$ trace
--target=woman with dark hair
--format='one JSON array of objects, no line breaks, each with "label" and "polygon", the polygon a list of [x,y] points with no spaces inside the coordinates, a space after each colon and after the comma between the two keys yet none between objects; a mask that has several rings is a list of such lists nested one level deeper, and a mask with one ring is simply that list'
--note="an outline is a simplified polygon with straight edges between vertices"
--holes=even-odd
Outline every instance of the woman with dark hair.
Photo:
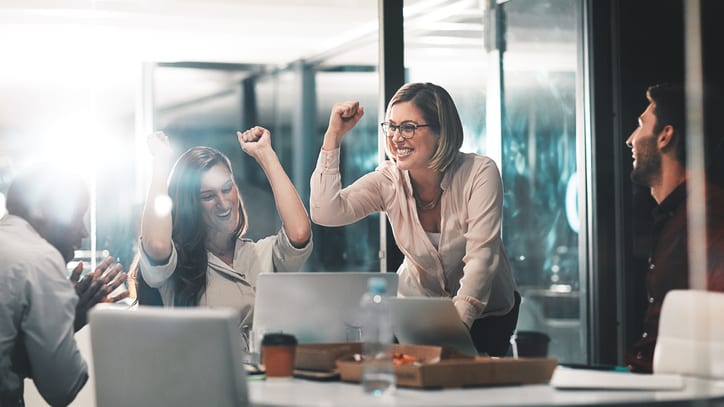
[{"label": "woman with dark hair", "polygon": [[310,222],[305,209],[292,183],[284,171],[271,145],[269,131],[258,126],[237,135],[241,148],[259,163],[269,180],[283,226],[277,234],[255,242],[242,238],[247,228],[247,215],[235,181],[229,159],[218,150],[208,147],[193,147],[181,155],[171,170],[171,151],[168,139],[161,131],[148,136],[148,144],[153,158],[152,181],[142,217],[140,244],[141,259],[140,266],[142,277],[151,287],[158,288],[165,306],[225,306],[237,309],[241,314],[240,326],[251,325],[254,301],[254,289],[257,275],[262,272],[297,271],[310,254],[312,249]]},{"label": "woman with dark hair", "polygon": [[352,223],[372,213],[384,211],[390,221],[396,242],[405,257],[397,272],[399,276],[398,296],[451,297],[462,320],[470,329],[477,351],[494,356],[505,355],[517,321],[520,299],[501,240],[501,226],[503,193],[501,176],[494,161],[484,156],[459,152],[463,139],[463,127],[453,100],[444,88],[428,83],[409,83],[399,89],[390,101],[381,129],[386,141],[386,152],[391,159],[342,190],[339,168],[339,150],[343,136],[353,128],[364,114],[364,109],[356,102],[337,103],[333,108],[317,166],[311,178],[310,212],[313,222],[326,226],[338,226]]}]

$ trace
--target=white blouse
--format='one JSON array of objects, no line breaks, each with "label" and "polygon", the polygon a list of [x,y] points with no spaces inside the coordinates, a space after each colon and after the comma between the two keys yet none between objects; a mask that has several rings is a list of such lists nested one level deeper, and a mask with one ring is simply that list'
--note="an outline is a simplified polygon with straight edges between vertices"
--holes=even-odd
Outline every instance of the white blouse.
[{"label": "white blouse", "polygon": [[432,232],[426,232],[428,237],[435,248],[437,250],[439,247],[440,236],[441,234],[440,233]]}]

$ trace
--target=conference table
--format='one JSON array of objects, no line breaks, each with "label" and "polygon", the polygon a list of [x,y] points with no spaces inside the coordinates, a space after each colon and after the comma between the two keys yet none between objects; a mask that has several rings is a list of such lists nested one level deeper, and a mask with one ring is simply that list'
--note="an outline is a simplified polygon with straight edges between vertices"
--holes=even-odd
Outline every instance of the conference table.
[{"label": "conference table", "polygon": [[395,389],[392,393],[379,397],[364,394],[359,384],[340,382],[321,382],[292,378],[286,379],[249,380],[248,385],[250,402],[254,406],[322,407],[342,406],[346,407],[379,406],[442,406],[459,407],[486,406],[542,406],[587,405],[650,405],[654,404],[691,406],[724,406],[724,382],[693,378],[685,378],[685,387],[681,390],[650,391],[594,390],[558,390],[549,385],[521,385],[433,390],[423,390],[404,388]]}]

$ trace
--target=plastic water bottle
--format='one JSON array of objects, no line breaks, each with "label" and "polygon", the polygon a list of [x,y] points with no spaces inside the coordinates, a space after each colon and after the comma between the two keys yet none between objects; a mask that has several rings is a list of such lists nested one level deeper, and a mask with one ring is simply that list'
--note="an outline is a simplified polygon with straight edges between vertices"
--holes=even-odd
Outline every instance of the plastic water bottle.
[{"label": "plastic water bottle", "polygon": [[395,375],[392,360],[392,351],[391,347],[393,340],[392,321],[389,300],[386,295],[387,288],[385,279],[372,277],[368,281],[368,291],[362,297],[360,305],[362,316],[363,366],[361,382],[365,393],[379,396],[395,387]]}]

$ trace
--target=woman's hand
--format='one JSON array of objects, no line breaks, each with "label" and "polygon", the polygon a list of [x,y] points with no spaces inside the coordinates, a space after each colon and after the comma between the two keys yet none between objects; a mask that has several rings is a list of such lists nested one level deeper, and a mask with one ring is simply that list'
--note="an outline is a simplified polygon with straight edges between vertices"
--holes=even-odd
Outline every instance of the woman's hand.
[{"label": "woman's hand", "polygon": [[250,129],[243,132],[237,131],[237,137],[242,150],[254,158],[259,162],[262,157],[262,155],[273,151],[271,144],[270,134],[269,130],[259,126],[255,126]]},{"label": "woman's hand", "polygon": [[341,144],[343,136],[355,126],[364,114],[364,108],[360,106],[358,101],[337,102],[333,107],[330,116],[328,128],[325,134],[323,146],[323,150],[332,150],[338,148]]},{"label": "woman's hand", "polygon": [[147,136],[147,144],[150,152],[154,160],[160,160],[165,162],[169,161],[172,153],[168,137],[161,131],[157,131]]}]

